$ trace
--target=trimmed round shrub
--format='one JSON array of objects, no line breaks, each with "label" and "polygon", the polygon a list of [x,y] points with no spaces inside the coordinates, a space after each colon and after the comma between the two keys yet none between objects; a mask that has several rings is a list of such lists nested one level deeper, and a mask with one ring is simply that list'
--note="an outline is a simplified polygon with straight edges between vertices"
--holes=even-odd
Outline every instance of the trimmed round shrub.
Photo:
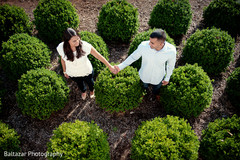
[{"label": "trimmed round shrub", "polygon": [[[103,37],[98,36],[97,34],[86,31],[81,31],[83,32],[80,32],[81,39],[88,42],[89,43],[104,57],[107,59],[105,60],[109,60],[109,54],[108,49],[106,44],[102,38]],[[105,65],[100,61],[90,54],[88,57],[91,62],[93,66],[95,75],[98,75],[103,68],[105,68]]]},{"label": "trimmed round shrub", "polygon": [[[47,144],[48,148],[47,151],[51,153],[61,153],[64,155],[60,158],[63,159],[67,159],[74,160],[78,159],[85,160],[110,160],[110,148],[107,139],[107,135],[93,122],[90,123],[88,122],[76,120],[74,123],[64,123],[60,125],[57,129],[53,131],[53,135],[50,140],[51,141]],[[56,158],[50,157],[47,158],[50,159],[54,159]]]},{"label": "trimmed round shrub", "polygon": [[192,15],[191,6],[189,2],[189,0],[159,0],[157,4],[154,7],[152,13],[151,11],[150,19],[148,23],[151,27],[161,28],[165,30],[168,34],[173,35],[181,35],[186,33],[191,23]]},{"label": "trimmed round shrub", "polygon": [[226,32],[219,29],[213,28],[214,29],[210,29],[198,30],[193,34],[191,36],[187,41],[186,45],[183,50],[183,60],[188,63],[192,64],[197,63],[201,66],[203,67],[204,71],[211,75],[216,75],[224,71],[229,64],[230,62],[233,58],[234,49],[235,45],[234,39]]},{"label": "trimmed round shrub", "polygon": [[3,48],[1,52],[2,59],[1,61],[2,67],[8,76],[12,79],[16,79],[20,78],[20,76],[28,71],[28,70],[37,68],[50,66],[50,58],[51,52],[47,45],[45,44],[40,40],[35,37],[32,37],[25,33],[19,33],[21,34],[16,34],[10,37],[8,41],[3,43]]},{"label": "trimmed round shrub", "polygon": [[207,129],[202,131],[202,138],[200,146],[200,153],[202,157],[207,160],[211,160],[215,159],[222,160],[231,160],[236,159],[234,160],[240,159],[240,151],[239,153],[240,145],[240,118],[235,115],[231,118],[223,119],[217,119],[213,122],[209,123],[208,127]]},{"label": "trimmed round shrub", "polygon": [[22,110],[23,114],[25,114],[29,115],[33,118],[37,118],[41,120],[44,119],[49,118],[52,112],[57,111],[63,108],[68,100],[70,90],[62,76],[56,74],[56,72],[48,70],[43,68],[38,68],[40,69],[32,70],[28,71],[27,73],[22,75],[20,80],[18,82],[18,90],[16,93],[16,95],[18,106]]},{"label": "trimmed round shrub", "polygon": [[34,19],[35,17],[34,24],[35,24],[38,31],[39,36],[48,42],[53,42],[51,43],[57,44],[61,42],[62,40],[63,32],[68,28],[76,28],[79,26],[80,22],[77,11],[72,5],[70,1],[66,0],[40,0],[36,8],[33,12],[34,12]]},{"label": "trimmed round shrub", "polygon": [[139,106],[139,105],[142,101],[142,96],[144,95],[144,91],[142,85],[137,69],[130,66],[128,66],[117,74],[116,75],[112,74],[108,68],[105,68],[98,76],[95,83],[95,90],[96,102],[100,107],[112,112],[118,112],[120,111],[125,112],[126,110],[130,110]]},{"label": "trimmed round shrub", "polygon": [[[148,41],[150,38],[151,33],[156,29],[150,29],[147,31],[145,31],[137,34],[131,43],[130,46],[129,50],[128,55],[131,55],[138,47],[142,41]],[[135,67],[139,70],[141,66],[141,57],[140,59],[136,61],[132,64],[130,65],[134,67]],[[166,41],[174,45],[175,46],[176,46],[173,39],[166,33],[167,37],[166,35]]]},{"label": "trimmed round shrub", "polygon": [[131,155],[131,159],[137,160],[142,159],[146,160],[175,159],[197,160],[198,156],[198,151],[200,143],[197,136],[195,134],[190,125],[186,120],[178,118],[178,117],[166,115],[168,116],[163,118],[157,117],[153,119],[154,120],[142,122],[142,125],[135,131],[135,135],[132,141]]},{"label": "trimmed round shrub", "polygon": [[220,28],[227,31],[231,34],[236,35],[240,33],[240,9],[240,5],[239,0],[237,3],[237,0],[213,0],[208,6],[204,8],[203,15],[205,25],[209,27],[215,26],[216,28]]},{"label": "trimmed round shrub", "polygon": [[240,97],[240,67],[239,67],[235,69],[228,78],[227,81],[227,86],[226,90],[228,97],[234,107],[235,106],[239,111],[240,109],[240,105],[239,101]]},{"label": "trimmed round shrub", "polygon": [[0,43],[4,42],[2,41],[6,41],[10,38],[9,37],[17,33],[26,33],[31,34],[33,29],[33,26],[28,16],[24,10],[24,9],[13,5],[13,6],[6,4],[2,5],[0,5],[0,36]]},{"label": "trimmed round shrub", "polygon": [[210,78],[208,76],[203,70],[203,69],[196,64],[194,65],[187,64],[184,66],[182,66],[175,69],[174,70],[169,83],[167,86],[163,86],[161,92],[161,98],[160,100],[164,107],[167,112],[174,115],[186,118],[189,118],[193,116],[197,117],[204,109],[209,107],[211,102],[213,93],[213,89]]},{"label": "trimmed round shrub", "polygon": [[20,144],[19,137],[17,133],[14,129],[10,129],[8,125],[0,121],[0,154],[0,159],[16,159],[16,157],[5,157],[4,155],[4,151],[11,152],[20,152]]},{"label": "trimmed round shrub", "polygon": [[112,0],[103,5],[101,10],[99,14],[99,20],[97,24],[97,26],[99,33],[104,40],[109,41],[115,41],[128,42],[131,40],[132,36],[136,34],[138,30],[139,26],[138,13],[139,15],[137,8],[136,8],[125,0]]}]

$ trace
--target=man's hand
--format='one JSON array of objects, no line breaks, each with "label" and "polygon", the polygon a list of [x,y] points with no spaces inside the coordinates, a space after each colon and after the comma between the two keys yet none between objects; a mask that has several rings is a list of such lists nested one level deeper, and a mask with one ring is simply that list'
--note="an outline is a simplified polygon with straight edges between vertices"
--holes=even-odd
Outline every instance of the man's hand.
[{"label": "man's hand", "polygon": [[120,69],[116,64],[114,67],[116,71],[116,75],[120,70]]},{"label": "man's hand", "polygon": [[168,81],[164,81],[163,79],[162,84],[164,86],[166,85],[170,82]]}]

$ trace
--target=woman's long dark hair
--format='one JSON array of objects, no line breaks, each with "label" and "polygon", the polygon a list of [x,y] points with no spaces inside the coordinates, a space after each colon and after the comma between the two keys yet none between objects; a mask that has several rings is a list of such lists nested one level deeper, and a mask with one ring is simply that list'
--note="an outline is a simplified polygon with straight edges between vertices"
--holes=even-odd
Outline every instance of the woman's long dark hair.
[{"label": "woman's long dark hair", "polygon": [[[70,28],[69,28],[64,32],[63,37],[64,42],[63,47],[65,55],[66,53],[67,59],[68,60],[72,61],[74,60],[74,56],[73,52],[69,43],[69,40],[74,36],[78,36],[80,37],[74,29]],[[82,49],[82,43],[83,42],[79,41],[79,46],[76,47],[77,54],[76,57],[79,58],[84,55],[85,55],[85,53]]]}]

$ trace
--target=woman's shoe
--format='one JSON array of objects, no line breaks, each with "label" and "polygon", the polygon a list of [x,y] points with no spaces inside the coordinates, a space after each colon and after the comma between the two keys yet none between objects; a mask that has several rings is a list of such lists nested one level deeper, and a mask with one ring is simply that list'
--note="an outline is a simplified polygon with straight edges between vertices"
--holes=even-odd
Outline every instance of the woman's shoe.
[{"label": "woman's shoe", "polygon": [[87,95],[86,92],[84,93],[82,93],[81,96],[83,100],[85,100]]},{"label": "woman's shoe", "polygon": [[90,90],[90,98],[94,98],[95,96],[94,91],[91,92]]}]

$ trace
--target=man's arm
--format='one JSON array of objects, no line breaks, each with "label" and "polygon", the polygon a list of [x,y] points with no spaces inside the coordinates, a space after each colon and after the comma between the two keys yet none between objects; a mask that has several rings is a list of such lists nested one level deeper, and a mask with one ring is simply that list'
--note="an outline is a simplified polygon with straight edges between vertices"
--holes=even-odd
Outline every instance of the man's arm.
[{"label": "man's arm", "polygon": [[114,66],[117,71],[118,69],[118,73],[121,69],[122,70],[126,67],[130,65],[134,62],[138,60],[142,55],[140,50],[138,46],[138,49],[133,52],[127,59],[120,64],[116,66]]},{"label": "man's arm", "polygon": [[175,52],[173,54],[167,61],[166,75],[164,79],[163,84],[164,86],[164,81],[168,83],[173,72],[174,67],[175,69],[176,57],[176,50],[172,51]]}]

